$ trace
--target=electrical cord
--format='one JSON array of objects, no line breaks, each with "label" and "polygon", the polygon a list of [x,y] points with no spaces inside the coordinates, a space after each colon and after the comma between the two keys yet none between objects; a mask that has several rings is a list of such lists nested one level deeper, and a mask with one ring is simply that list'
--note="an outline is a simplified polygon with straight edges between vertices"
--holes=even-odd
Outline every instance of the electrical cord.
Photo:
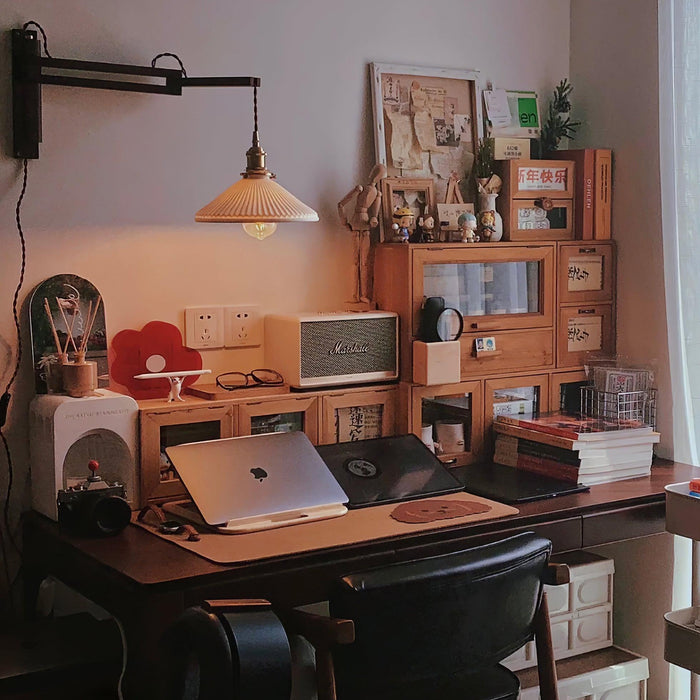
[{"label": "electrical cord", "polygon": [[151,67],[154,69],[159,58],[166,57],[171,57],[175,59],[178,63],[180,67],[183,77],[187,78],[187,73],[183,64],[181,60],[178,55],[170,52],[165,52],[157,54],[152,60],[151,63]]},{"label": "electrical cord", "polygon": [[17,343],[17,353],[14,369],[0,399],[0,439],[3,445],[6,457],[8,470],[8,485],[4,503],[3,516],[7,536],[15,549],[19,554],[20,549],[15,540],[12,531],[9,514],[11,495],[14,478],[14,471],[11,452],[7,439],[3,431],[6,422],[8,410],[11,398],[10,390],[18,374],[21,364],[23,349],[19,319],[18,306],[19,295],[23,286],[26,267],[26,243],[21,223],[21,206],[26,192],[28,171],[28,159],[23,159],[23,174],[21,191],[17,201],[15,213],[16,222],[21,248],[21,259],[19,279],[13,296],[12,311]]},{"label": "electrical cord", "polygon": [[47,37],[45,32],[41,25],[34,21],[27,21],[23,26],[23,30],[26,31],[29,27],[33,26],[37,28],[41,34],[43,40],[43,44],[44,52],[48,58],[52,58],[52,57],[48,50],[47,45]]}]

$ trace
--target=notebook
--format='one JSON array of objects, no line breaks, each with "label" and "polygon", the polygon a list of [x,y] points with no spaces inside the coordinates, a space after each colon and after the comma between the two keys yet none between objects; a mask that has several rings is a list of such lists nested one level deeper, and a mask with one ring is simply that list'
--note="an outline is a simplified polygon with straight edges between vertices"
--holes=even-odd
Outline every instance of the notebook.
[{"label": "notebook", "polygon": [[464,490],[459,482],[433,453],[413,434],[318,446],[317,450],[349,498],[348,507],[354,508],[439,495]]},{"label": "notebook", "polygon": [[[348,498],[303,432],[286,432],[189,443],[164,448],[205,523],[227,533],[249,532],[344,515],[347,511],[345,504]],[[177,509],[169,508],[170,512],[177,513]]]},{"label": "notebook", "polygon": [[587,486],[537,474],[508,466],[492,463],[483,463],[454,469],[455,476],[459,479],[467,492],[508,504],[520,503],[590,490]]}]

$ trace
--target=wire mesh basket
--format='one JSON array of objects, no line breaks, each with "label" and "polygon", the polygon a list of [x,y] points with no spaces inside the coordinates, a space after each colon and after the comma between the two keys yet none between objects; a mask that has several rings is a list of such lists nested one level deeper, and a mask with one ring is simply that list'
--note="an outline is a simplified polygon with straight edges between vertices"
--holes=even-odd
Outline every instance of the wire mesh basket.
[{"label": "wire mesh basket", "polygon": [[656,389],[649,389],[641,391],[615,392],[607,392],[599,390],[592,386],[581,387],[581,413],[588,416],[613,420],[637,420],[649,425],[656,429]]}]

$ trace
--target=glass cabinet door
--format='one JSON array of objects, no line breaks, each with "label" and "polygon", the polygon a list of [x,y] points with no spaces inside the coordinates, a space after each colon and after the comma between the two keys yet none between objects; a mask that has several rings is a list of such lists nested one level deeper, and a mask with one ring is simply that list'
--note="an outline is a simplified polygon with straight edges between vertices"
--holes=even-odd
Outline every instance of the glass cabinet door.
[{"label": "glass cabinet door", "polygon": [[446,306],[458,309],[464,317],[464,331],[501,330],[551,326],[553,321],[553,279],[554,245],[542,245],[505,248],[474,246],[455,249],[417,250],[414,259],[414,302],[418,306],[414,337],[417,333],[421,307],[424,297],[443,297]]},{"label": "glass cabinet door", "polygon": [[412,387],[411,414],[412,431],[448,466],[460,466],[478,461],[482,453],[483,435],[481,382],[476,381],[423,387]]},{"label": "glass cabinet door", "polygon": [[[140,411],[141,491],[142,506],[151,501],[185,495],[186,491],[165,453],[165,448],[183,443],[233,437],[235,427],[236,407],[232,405],[208,405],[212,402],[202,401],[199,406],[189,406],[174,410],[162,408]],[[199,401],[191,398],[187,401]]]},{"label": "glass cabinet door", "polygon": [[321,420],[321,445],[370,439],[394,435],[396,431],[397,390],[393,387],[389,389],[380,389],[331,393],[322,397]]},{"label": "glass cabinet door", "polygon": [[318,397],[299,397],[289,396],[272,400],[266,400],[250,401],[239,405],[238,431],[240,435],[253,435],[266,433],[281,432],[302,431],[306,433],[312,443],[318,444]]},{"label": "glass cabinet door", "polygon": [[553,373],[551,376],[550,391],[550,404],[552,410],[559,410],[579,412],[581,408],[581,388],[589,384],[586,374],[582,369],[573,371]]},{"label": "glass cabinet door", "polygon": [[490,436],[493,422],[498,415],[517,415],[521,417],[527,417],[542,412],[550,410],[549,376],[545,374],[485,380],[484,397],[484,424],[485,434]]}]

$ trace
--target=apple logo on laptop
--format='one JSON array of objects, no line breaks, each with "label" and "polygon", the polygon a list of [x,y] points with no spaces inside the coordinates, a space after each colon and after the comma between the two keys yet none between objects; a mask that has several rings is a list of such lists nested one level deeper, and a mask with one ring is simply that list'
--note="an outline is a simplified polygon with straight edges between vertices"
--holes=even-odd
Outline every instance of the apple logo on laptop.
[{"label": "apple logo on laptop", "polygon": [[259,480],[261,483],[266,477],[267,479],[268,473],[262,468],[258,467],[250,468],[250,472],[254,478]]}]

